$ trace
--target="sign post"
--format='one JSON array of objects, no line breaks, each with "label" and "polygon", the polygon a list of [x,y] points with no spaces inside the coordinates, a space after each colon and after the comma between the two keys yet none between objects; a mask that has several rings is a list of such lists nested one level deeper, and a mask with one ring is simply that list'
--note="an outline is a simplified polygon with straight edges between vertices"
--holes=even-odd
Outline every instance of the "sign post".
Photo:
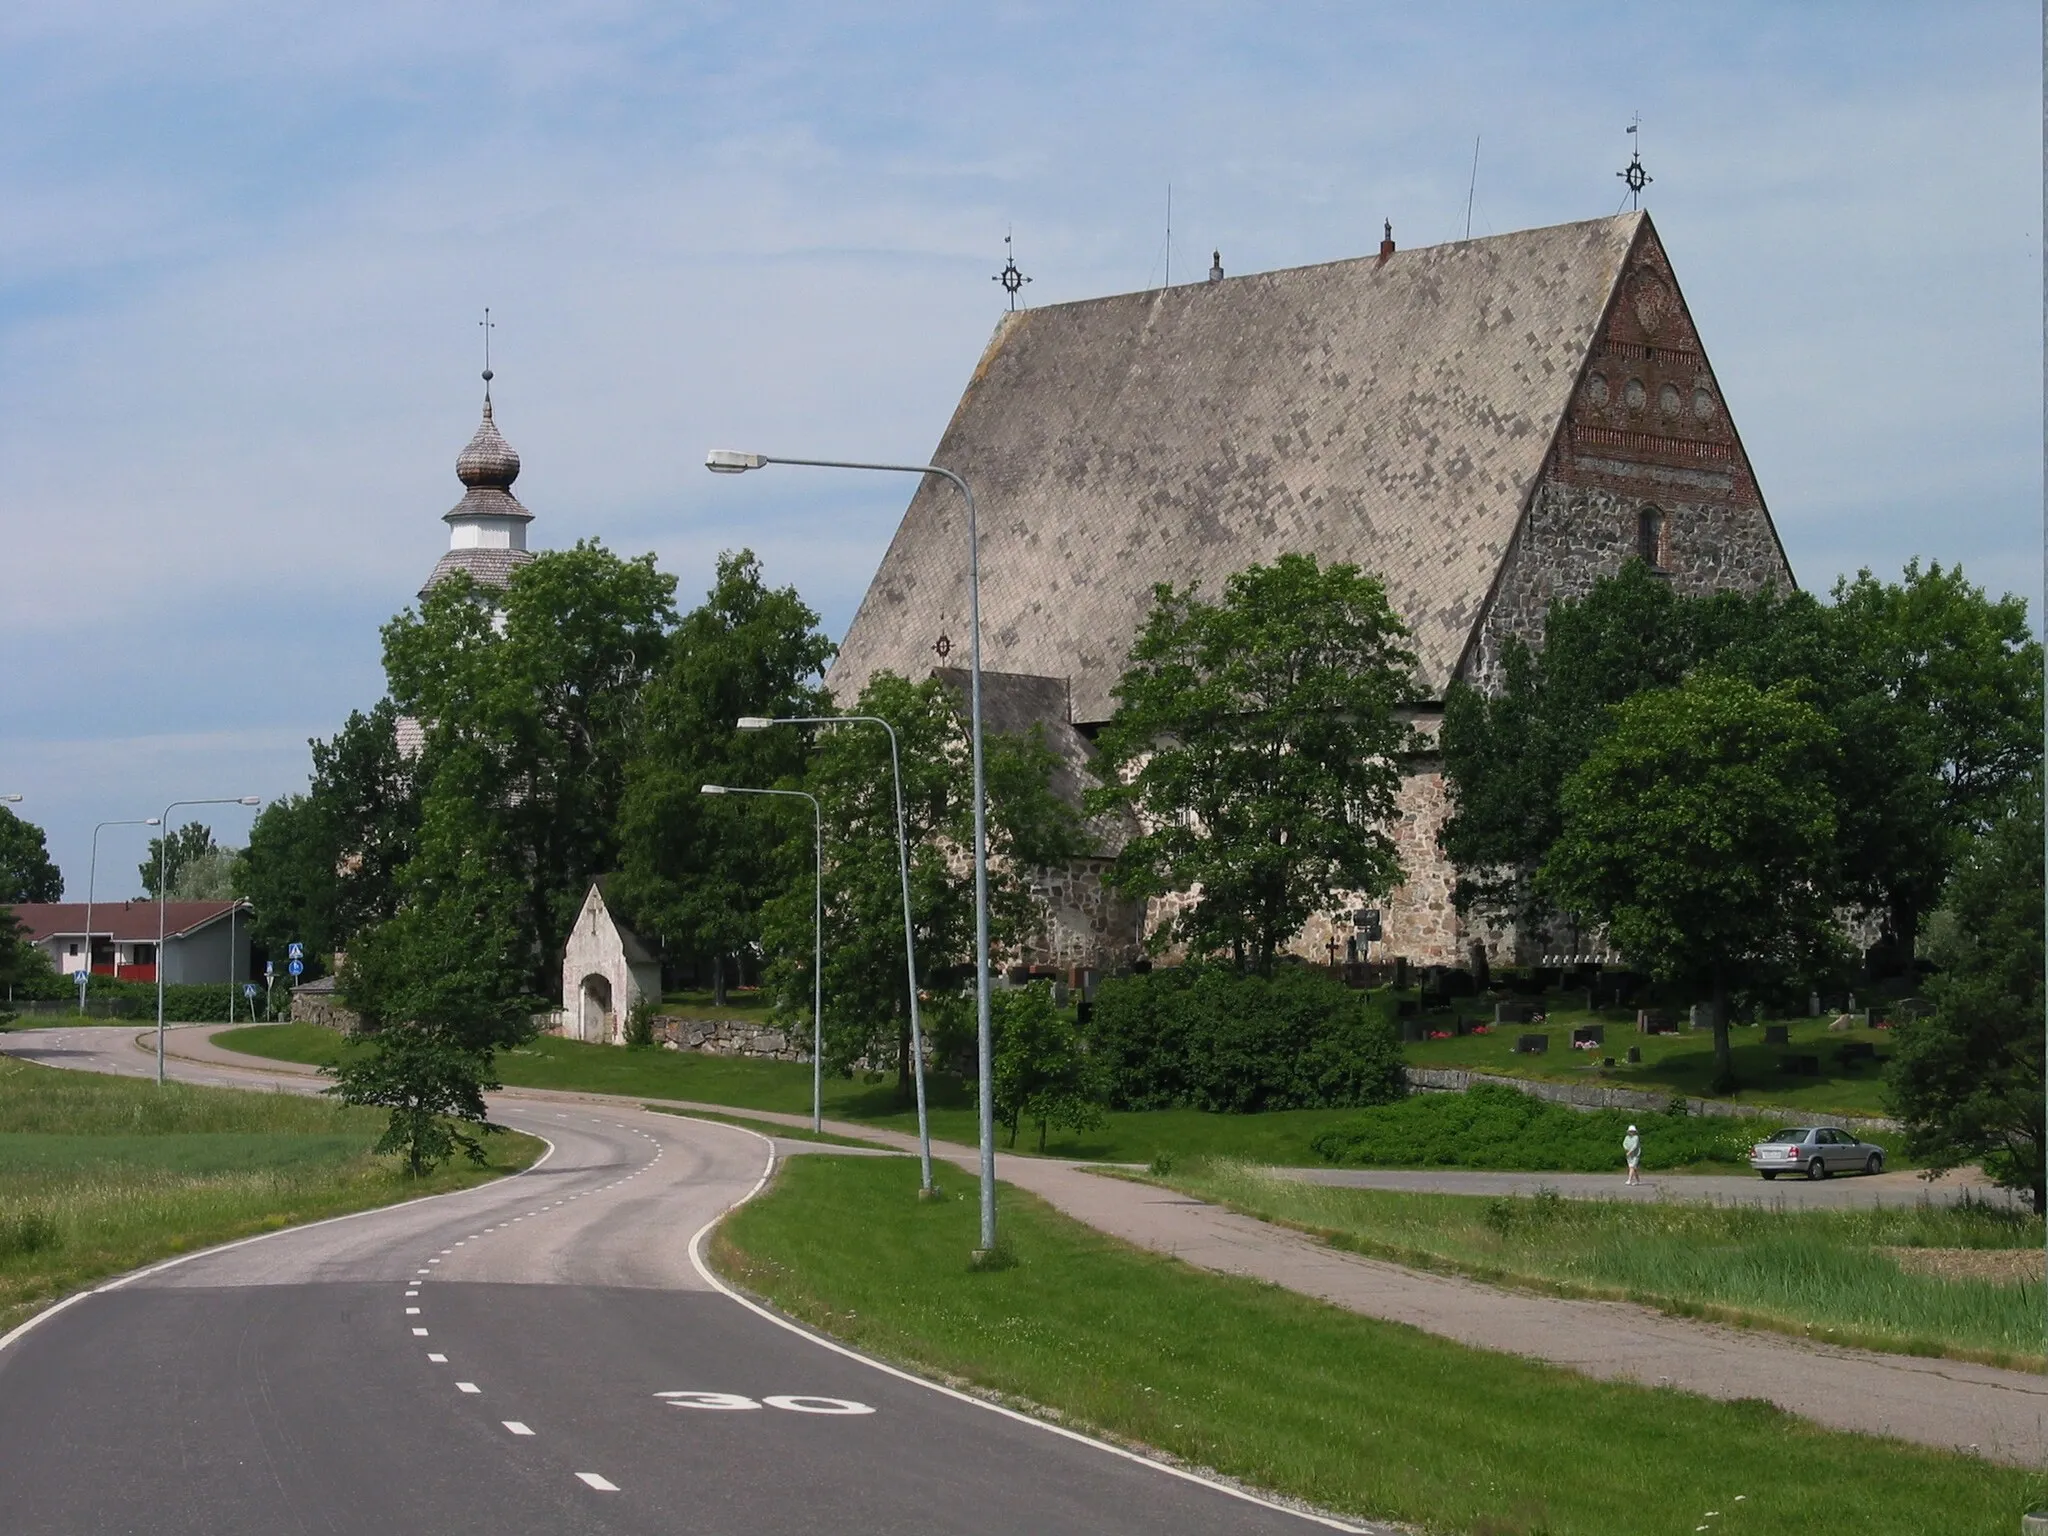
[{"label": "sign post", "polygon": [[73,973],[73,979],[78,989],[79,995],[79,1010],[82,1015],[85,1010],[86,997],[89,980],[89,970],[82,968]]},{"label": "sign post", "polygon": [[275,964],[273,960],[266,959],[264,970],[265,1018],[274,1021],[274,1012],[271,1002],[271,990],[274,984],[275,974]]}]

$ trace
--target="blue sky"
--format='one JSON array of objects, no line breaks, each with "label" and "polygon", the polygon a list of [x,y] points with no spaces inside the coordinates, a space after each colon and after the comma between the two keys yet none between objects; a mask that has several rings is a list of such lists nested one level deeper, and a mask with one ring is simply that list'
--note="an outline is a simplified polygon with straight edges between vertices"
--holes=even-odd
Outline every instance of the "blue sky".
[{"label": "blue sky", "polygon": [[[1480,136],[1475,235],[1615,212],[1629,118],[1640,111],[1653,210],[1803,585],[1917,556],[1957,561],[1994,590],[2040,590],[2041,449],[2039,15],[2029,4],[1056,5],[472,4],[211,0],[13,0],[0,21],[0,635],[0,792],[21,791],[81,898],[91,824],[194,796],[284,793],[304,785],[306,742],[380,694],[377,627],[406,604],[444,545],[454,457],[476,422],[479,310],[493,306],[499,421],[526,461],[520,484],[538,547],[595,535],[625,554],[654,550],[694,601],[720,549],[749,544],[842,632],[902,509],[903,486],[816,474],[713,479],[696,467],[711,443],[873,458],[929,455],[1001,305],[993,274],[1010,229],[1036,304],[1141,288],[1162,279],[1165,188],[1173,184],[1175,279],[1194,279],[1215,247],[1233,274],[1369,252],[1386,217],[1404,248],[1460,236],[1475,135]],[[132,891],[139,839],[103,837],[101,893]],[[247,811],[214,818],[238,842]]]}]

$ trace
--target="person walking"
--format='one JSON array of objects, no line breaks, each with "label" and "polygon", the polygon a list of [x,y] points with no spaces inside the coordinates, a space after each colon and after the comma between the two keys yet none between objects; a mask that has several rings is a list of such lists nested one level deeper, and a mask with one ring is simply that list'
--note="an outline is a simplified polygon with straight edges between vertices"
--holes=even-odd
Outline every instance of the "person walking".
[{"label": "person walking", "polygon": [[1641,1154],[1641,1140],[1636,1125],[1630,1124],[1622,1143],[1626,1161],[1627,1171],[1626,1183],[1633,1186],[1641,1183],[1639,1169]]}]

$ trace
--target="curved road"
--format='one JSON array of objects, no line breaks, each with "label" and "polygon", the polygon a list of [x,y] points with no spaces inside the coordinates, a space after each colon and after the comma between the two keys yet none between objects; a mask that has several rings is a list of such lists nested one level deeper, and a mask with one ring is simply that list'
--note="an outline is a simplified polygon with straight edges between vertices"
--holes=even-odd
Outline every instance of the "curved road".
[{"label": "curved road", "polygon": [[[0,1351],[0,1497],[7,1532],[217,1536],[478,1530],[500,1533],[1096,1532],[1257,1533],[1308,1530],[1311,1521],[882,1371],[762,1316],[710,1286],[691,1260],[693,1234],[757,1185],[771,1161],[767,1142],[739,1129],[632,1109],[539,1103],[501,1096],[492,1110],[504,1123],[546,1138],[554,1150],[528,1173],[455,1194],[295,1229],[154,1267],[43,1315]],[[0,1051],[48,1063],[131,1074],[150,1071],[126,1028],[19,1032],[0,1037]],[[263,1077],[174,1062],[177,1077],[249,1086]]]}]

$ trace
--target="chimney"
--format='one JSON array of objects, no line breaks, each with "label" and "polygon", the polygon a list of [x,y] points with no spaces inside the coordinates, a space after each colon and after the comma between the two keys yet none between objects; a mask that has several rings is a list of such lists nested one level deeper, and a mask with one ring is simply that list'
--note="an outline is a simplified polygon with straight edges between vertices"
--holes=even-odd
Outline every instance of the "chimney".
[{"label": "chimney", "polygon": [[1392,236],[1390,220],[1384,222],[1384,234],[1379,250],[1379,263],[1384,264],[1394,254],[1396,247]]},{"label": "chimney", "polygon": [[1212,253],[1212,266],[1209,270],[1208,279],[1210,283],[1220,282],[1224,276],[1224,272],[1220,262],[1220,250]]}]

